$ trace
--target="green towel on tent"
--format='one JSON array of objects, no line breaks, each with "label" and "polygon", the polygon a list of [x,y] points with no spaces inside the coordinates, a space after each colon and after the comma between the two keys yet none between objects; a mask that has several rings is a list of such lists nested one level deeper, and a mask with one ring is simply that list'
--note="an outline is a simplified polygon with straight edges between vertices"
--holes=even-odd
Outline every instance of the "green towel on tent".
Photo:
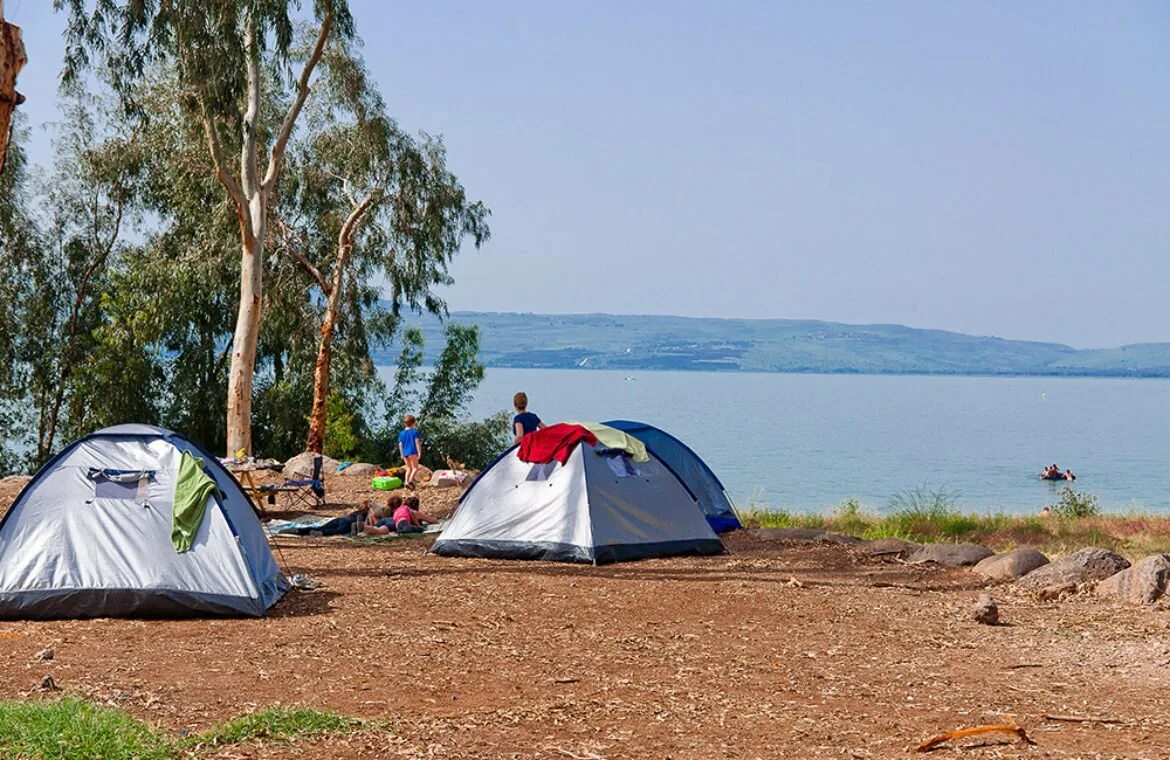
[{"label": "green towel on tent", "polygon": [[194,456],[188,451],[184,451],[181,456],[181,462],[176,482],[173,503],[172,542],[177,552],[182,553],[191,549],[196,534],[203,520],[206,510],[207,501],[217,489],[216,482],[203,471],[203,460]]}]

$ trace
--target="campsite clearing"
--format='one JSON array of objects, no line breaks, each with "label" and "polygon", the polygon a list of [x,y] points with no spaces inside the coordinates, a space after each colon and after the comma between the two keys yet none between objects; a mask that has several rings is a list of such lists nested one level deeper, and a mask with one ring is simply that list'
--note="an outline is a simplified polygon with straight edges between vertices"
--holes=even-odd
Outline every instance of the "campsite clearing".
[{"label": "campsite clearing", "polygon": [[[1027,751],[1008,737],[973,737],[973,757],[1164,757],[1170,730],[1164,685],[1170,669],[1170,630],[1164,613],[1081,596],[1047,604],[1005,587],[994,591],[1004,625],[989,627],[970,622],[968,609],[983,585],[968,571],[930,569],[865,558],[841,545],[790,545],[734,534],[729,556],[660,559],[595,568],[554,563],[452,559],[422,554],[425,538],[358,544],[345,539],[281,539],[281,553],[294,572],[306,572],[324,585],[320,591],[290,593],[265,619],[99,620],[0,623],[0,699],[43,699],[35,689],[48,674],[65,694],[117,706],[169,732],[192,731],[264,706],[301,704],[391,723],[395,734],[376,732],[234,748],[225,756],[279,758],[517,757],[522,758],[897,757],[933,735],[982,724],[1018,721],[1038,745]],[[47,646],[56,653],[48,663],[34,657]],[[0,508],[16,494],[1,493]]]}]

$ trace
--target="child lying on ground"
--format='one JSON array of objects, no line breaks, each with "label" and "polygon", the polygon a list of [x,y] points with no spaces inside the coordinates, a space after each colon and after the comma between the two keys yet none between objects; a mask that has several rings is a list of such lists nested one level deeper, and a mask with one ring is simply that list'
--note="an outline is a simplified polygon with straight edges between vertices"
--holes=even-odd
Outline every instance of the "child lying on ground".
[{"label": "child lying on ground", "polygon": [[392,496],[388,502],[387,509],[394,505],[392,516],[390,520],[380,519],[373,525],[367,524],[364,531],[369,535],[385,535],[392,531],[401,534],[423,533],[427,524],[435,524],[439,520],[419,511],[419,498],[415,496],[410,497],[404,503],[398,496]]},{"label": "child lying on ground", "polygon": [[353,526],[361,519],[367,526],[379,520],[385,520],[392,512],[385,507],[379,507],[370,501],[366,501],[357,509],[347,515],[334,518],[319,526],[313,527],[297,527],[280,530],[281,533],[303,536],[317,535],[325,536],[350,535],[353,530]]}]

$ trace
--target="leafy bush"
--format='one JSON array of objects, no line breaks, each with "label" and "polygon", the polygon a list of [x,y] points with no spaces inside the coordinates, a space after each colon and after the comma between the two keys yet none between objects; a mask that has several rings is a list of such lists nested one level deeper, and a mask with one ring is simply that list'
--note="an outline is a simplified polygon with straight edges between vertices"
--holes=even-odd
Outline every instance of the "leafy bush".
[{"label": "leafy bush", "polygon": [[448,418],[427,418],[420,429],[426,443],[423,454],[424,464],[433,469],[446,468],[448,460],[459,463],[469,468],[480,470],[486,468],[511,442],[511,417],[508,412],[503,411],[481,421],[469,421],[463,422]]},{"label": "leafy bush", "polygon": [[336,459],[348,459],[357,451],[361,442],[360,437],[361,420],[350,402],[340,393],[332,391],[326,401],[327,413],[324,454]]},{"label": "leafy bush", "polygon": [[1094,494],[1085,492],[1078,492],[1066,485],[1061,491],[1058,502],[1050,507],[1051,511],[1055,516],[1065,519],[1078,519],[1097,516],[1100,512],[1098,497]]}]

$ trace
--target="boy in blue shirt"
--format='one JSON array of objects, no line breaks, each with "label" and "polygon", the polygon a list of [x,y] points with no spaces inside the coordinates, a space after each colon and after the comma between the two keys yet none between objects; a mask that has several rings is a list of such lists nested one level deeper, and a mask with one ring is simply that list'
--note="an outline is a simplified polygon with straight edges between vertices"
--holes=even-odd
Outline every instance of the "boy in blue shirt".
[{"label": "boy in blue shirt", "polygon": [[536,414],[527,412],[528,399],[525,392],[517,392],[514,397],[514,406],[517,413],[513,421],[514,443],[519,443],[522,437],[527,434],[547,427]]},{"label": "boy in blue shirt", "polygon": [[413,479],[418,470],[422,443],[420,435],[416,427],[416,418],[409,414],[404,417],[405,428],[400,434],[398,440],[399,450],[405,465],[404,487],[413,487]]}]

